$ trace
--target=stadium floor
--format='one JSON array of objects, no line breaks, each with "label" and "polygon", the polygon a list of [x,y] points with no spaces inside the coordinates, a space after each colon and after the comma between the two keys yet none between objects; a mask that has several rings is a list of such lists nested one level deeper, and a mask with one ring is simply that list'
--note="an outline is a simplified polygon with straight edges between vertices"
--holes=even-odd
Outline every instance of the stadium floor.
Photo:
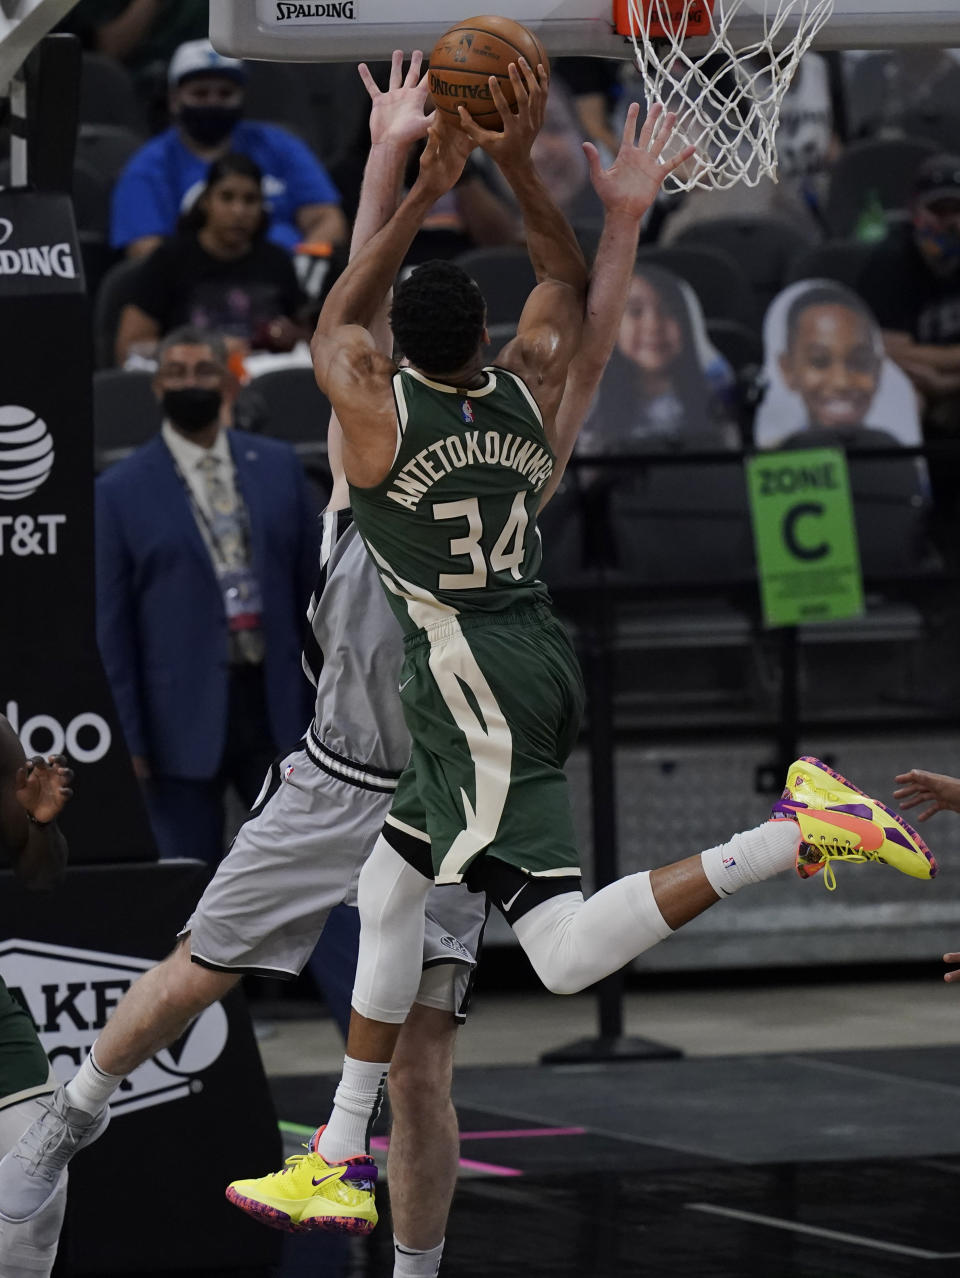
[{"label": "stadium floor", "polygon": [[[480,996],[460,1037],[455,1093],[462,1134],[461,1178],[450,1221],[442,1278],[603,1278],[622,1273],[650,1278],[957,1278],[960,1263],[960,1005],[956,988],[943,986],[936,964],[879,978],[860,973],[776,983],[711,982],[627,993],[625,1028],[684,1049],[684,1058],[598,1066],[537,1066],[541,1052],[591,1033],[596,1007],[589,994],[563,1000],[532,992]],[[308,1005],[273,1009],[255,1004],[261,1051],[289,1155],[329,1108],[343,1044],[333,1026]],[[275,1235],[284,1258],[272,1269],[136,1274],[143,1278],[392,1278],[392,1244],[387,1211],[389,1186],[378,1190],[382,1223],[368,1240]]]},{"label": "stadium floor", "polygon": [[[449,1231],[443,1274],[448,1278],[603,1276],[619,1273],[729,1278],[935,1278],[960,1272],[960,1068],[956,1047],[682,1059],[602,1067],[462,1069],[455,1085],[465,1163]],[[327,1239],[289,1239],[279,1278],[314,1274],[389,1278],[393,1266],[387,1228],[335,1255]],[[335,1080],[288,1076],[271,1080],[279,1114],[290,1124],[325,1109]]]}]

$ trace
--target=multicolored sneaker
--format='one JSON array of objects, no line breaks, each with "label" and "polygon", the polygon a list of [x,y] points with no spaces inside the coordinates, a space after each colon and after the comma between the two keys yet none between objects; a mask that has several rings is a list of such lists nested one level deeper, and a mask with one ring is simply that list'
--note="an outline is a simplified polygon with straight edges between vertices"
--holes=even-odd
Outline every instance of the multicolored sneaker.
[{"label": "multicolored sneaker", "polygon": [[897,814],[878,801],[871,798],[817,758],[806,756],[793,763],[788,771],[785,789],[770,813],[772,819],[792,819],[799,825],[802,837],[797,857],[797,873],[806,879],[824,869],[824,882],[829,891],[835,890],[836,882],[832,862],[838,860],[854,862],[879,861],[915,878],[930,879],[938,873],[934,857],[919,834]]},{"label": "multicolored sneaker", "polygon": [[282,1170],[257,1178],[232,1182],[225,1191],[228,1200],[247,1214],[269,1226],[292,1233],[326,1231],[364,1235],[372,1231],[378,1220],[374,1196],[374,1187],[378,1172],[374,1159],[368,1155],[357,1155],[338,1163],[328,1164],[316,1150],[322,1126],[304,1147],[309,1152],[288,1158]]}]

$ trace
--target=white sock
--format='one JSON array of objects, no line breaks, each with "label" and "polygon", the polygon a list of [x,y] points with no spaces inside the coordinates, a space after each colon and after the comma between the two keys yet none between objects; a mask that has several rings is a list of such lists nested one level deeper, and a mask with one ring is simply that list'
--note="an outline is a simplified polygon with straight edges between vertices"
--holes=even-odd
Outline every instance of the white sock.
[{"label": "white sock", "polygon": [[393,1278],[435,1278],[439,1274],[441,1258],[445,1240],[432,1249],[421,1251],[405,1247],[394,1234],[394,1250],[395,1258]]},{"label": "white sock", "polygon": [[800,839],[799,825],[790,820],[768,821],[754,829],[734,835],[728,843],[705,851],[701,854],[702,866],[708,881],[721,898],[730,896],[746,885],[760,882],[794,867]]},{"label": "white sock", "polygon": [[318,1151],[327,1162],[338,1162],[355,1155],[369,1152],[370,1130],[379,1111],[389,1063],[375,1063],[360,1061],[345,1055],[342,1076],[335,1095],[333,1109],[329,1121],[318,1142]]},{"label": "white sock", "polygon": [[65,1096],[69,1104],[92,1115],[98,1114],[105,1106],[114,1092],[123,1081],[124,1076],[108,1074],[100,1068],[96,1061],[93,1047],[75,1076],[65,1086]]}]

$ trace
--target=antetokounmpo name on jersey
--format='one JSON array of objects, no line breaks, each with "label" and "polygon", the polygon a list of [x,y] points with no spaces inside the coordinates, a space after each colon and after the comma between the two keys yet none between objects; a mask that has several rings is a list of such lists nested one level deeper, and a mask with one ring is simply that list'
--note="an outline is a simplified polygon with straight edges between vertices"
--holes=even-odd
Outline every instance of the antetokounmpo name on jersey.
[{"label": "antetokounmpo name on jersey", "polygon": [[389,498],[411,510],[416,510],[420,501],[433,485],[453,470],[472,465],[494,465],[511,469],[528,479],[534,492],[539,491],[552,473],[554,462],[548,452],[536,442],[511,434],[502,435],[495,431],[469,431],[459,435],[452,435],[423,449],[402,466],[392,481],[393,486],[386,492]]}]

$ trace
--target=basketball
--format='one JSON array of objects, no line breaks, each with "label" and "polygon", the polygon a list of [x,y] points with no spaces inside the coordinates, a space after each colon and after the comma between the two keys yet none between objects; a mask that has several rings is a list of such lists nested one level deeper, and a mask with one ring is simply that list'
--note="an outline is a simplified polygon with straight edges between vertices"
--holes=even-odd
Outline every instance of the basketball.
[{"label": "basketball", "polygon": [[481,128],[500,131],[503,122],[492,100],[488,80],[495,75],[508,104],[514,106],[515,97],[508,73],[508,65],[523,56],[535,71],[540,62],[549,73],[549,58],[538,38],[525,26],[509,18],[487,15],[464,20],[444,33],[437,42],[430,56],[428,85],[437,110],[456,119],[459,105],[463,105]]}]

